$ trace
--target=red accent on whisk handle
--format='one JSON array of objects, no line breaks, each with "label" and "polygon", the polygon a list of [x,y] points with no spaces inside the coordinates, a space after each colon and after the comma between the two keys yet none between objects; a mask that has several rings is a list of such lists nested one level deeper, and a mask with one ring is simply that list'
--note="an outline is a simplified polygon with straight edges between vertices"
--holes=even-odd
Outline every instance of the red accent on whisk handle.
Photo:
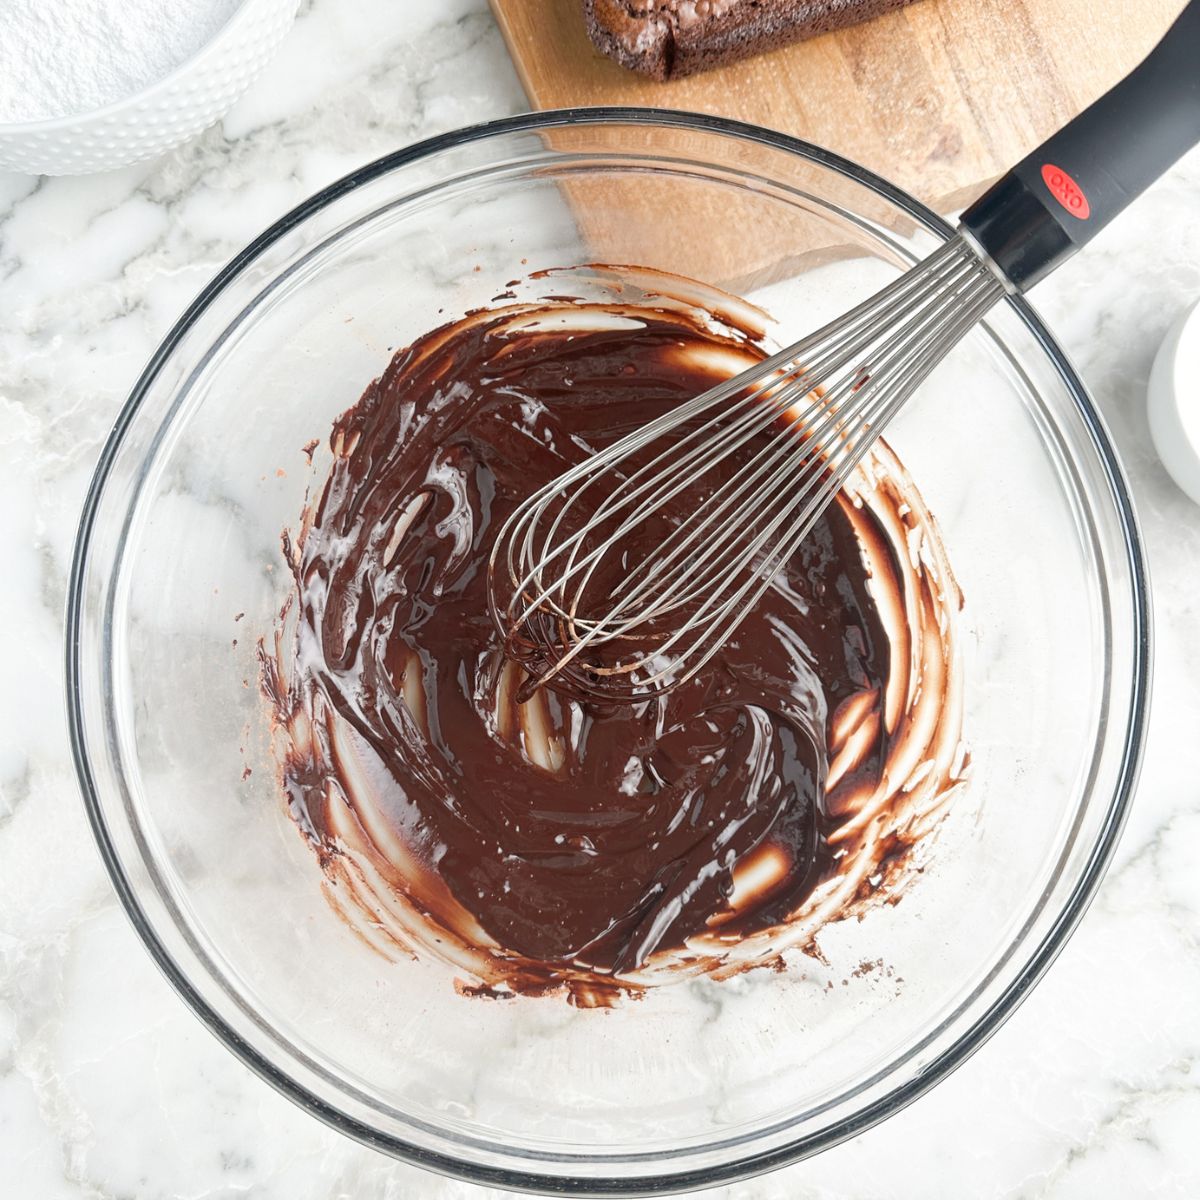
[{"label": "red accent on whisk handle", "polygon": [[963,214],[962,223],[1013,285],[1021,292],[1039,281],[1086,243],[1200,139],[1200,0],[1191,0],[1165,36],[1140,66],[1011,170]]}]

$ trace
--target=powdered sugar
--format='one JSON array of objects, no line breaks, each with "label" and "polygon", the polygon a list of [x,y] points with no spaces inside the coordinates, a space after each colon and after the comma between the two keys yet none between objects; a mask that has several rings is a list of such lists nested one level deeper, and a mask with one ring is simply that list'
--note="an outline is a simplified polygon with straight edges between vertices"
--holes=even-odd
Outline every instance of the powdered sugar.
[{"label": "powdered sugar", "polygon": [[122,99],[158,81],[202,48],[221,28],[239,5],[239,0],[0,0],[0,124],[41,120],[91,111]]}]

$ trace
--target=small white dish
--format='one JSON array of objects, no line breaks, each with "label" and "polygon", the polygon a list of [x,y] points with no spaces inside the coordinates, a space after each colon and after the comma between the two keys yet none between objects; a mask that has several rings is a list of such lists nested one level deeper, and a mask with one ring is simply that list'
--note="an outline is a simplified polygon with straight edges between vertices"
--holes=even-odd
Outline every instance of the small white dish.
[{"label": "small white dish", "polygon": [[1166,336],[1153,364],[1148,387],[1148,412],[1151,435],[1161,461],[1178,486],[1194,501],[1200,505],[1200,299],[1180,316]]},{"label": "small white dish", "polygon": [[226,23],[204,47],[162,79],[124,99],[92,111],[54,119],[0,125],[0,168],[32,174],[67,175],[111,170],[158,155],[190,139],[221,118],[267,64],[294,20],[299,0],[245,0]]}]

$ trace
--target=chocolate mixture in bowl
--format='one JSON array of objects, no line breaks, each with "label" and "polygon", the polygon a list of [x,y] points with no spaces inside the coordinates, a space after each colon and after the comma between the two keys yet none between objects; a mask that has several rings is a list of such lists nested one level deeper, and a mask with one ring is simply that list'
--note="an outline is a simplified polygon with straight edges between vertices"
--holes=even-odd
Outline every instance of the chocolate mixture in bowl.
[{"label": "chocolate mixture in bowl", "polygon": [[[566,991],[577,1004],[597,1004],[690,974],[721,976],[778,960],[786,948],[811,949],[820,926],[898,891],[912,866],[912,849],[936,821],[962,771],[954,619],[960,601],[935,525],[898,461],[882,446],[832,507],[791,564],[702,674],[670,693],[630,705],[603,704],[542,688],[520,704],[523,669],[507,659],[489,613],[487,565],[495,532],[519,501],[594,450],[764,356],[754,310],[698,284],[643,272],[595,268],[585,272],[591,300],[559,298],[480,311],[429,333],[401,352],[332,429],[333,469],[285,549],[296,587],[262,674],[277,726],[281,776],[291,812],[321,859],[331,900],[360,933],[385,953],[431,955],[452,963],[463,987],[496,993]],[[570,275],[553,272],[546,291],[572,293]]]}]

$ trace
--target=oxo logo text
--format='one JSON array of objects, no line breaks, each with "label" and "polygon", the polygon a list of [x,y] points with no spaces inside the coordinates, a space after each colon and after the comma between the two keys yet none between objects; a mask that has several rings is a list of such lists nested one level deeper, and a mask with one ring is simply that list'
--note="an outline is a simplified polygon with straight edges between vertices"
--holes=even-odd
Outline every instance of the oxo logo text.
[{"label": "oxo logo text", "polygon": [[1087,220],[1090,215],[1090,206],[1086,196],[1073,178],[1060,168],[1052,164],[1046,163],[1041,168],[1042,179],[1053,196],[1071,215],[1081,220]]}]

